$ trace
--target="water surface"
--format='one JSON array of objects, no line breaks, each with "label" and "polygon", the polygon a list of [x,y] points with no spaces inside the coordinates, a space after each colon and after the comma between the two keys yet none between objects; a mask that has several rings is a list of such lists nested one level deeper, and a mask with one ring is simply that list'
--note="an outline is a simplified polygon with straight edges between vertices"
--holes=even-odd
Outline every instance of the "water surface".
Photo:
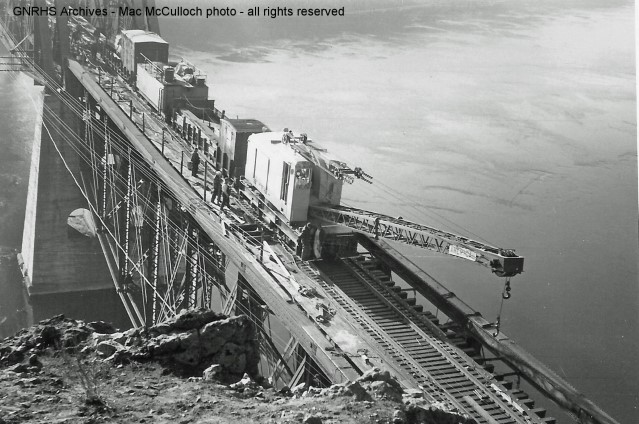
[{"label": "water surface", "polygon": [[[213,98],[232,116],[260,119],[274,129],[291,127],[323,143],[345,161],[361,166],[375,177],[375,185],[356,184],[345,191],[347,203],[482,238],[501,247],[513,248],[526,257],[526,273],[513,279],[513,298],[506,303],[502,320],[504,331],[623,423],[637,421],[639,384],[636,356],[639,350],[637,255],[637,167],[633,6],[629,1],[590,1],[544,2],[398,2],[331,2],[348,5],[346,19],[273,19],[163,20],[163,35],[178,48],[172,52],[189,58],[207,70]],[[409,249],[410,257],[491,320],[497,315],[503,282],[473,264]]]}]

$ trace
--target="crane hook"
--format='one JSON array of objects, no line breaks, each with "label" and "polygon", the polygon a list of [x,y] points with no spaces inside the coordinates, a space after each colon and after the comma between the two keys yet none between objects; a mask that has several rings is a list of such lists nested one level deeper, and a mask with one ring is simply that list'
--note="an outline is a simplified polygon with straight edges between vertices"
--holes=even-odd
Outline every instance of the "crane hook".
[{"label": "crane hook", "polygon": [[500,331],[501,311],[500,310],[500,314],[496,319],[495,326],[496,331],[493,333],[493,337],[497,337],[499,335]]},{"label": "crane hook", "polygon": [[495,322],[495,332],[493,333],[493,337],[497,337],[500,332],[501,316],[503,309],[504,300],[511,298],[511,293],[510,278],[506,278],[505,286],[502,292],[502,299],[500,305],[499,313]]},{"label": "crane hook", "polygon": [[503,292],[502,293],[502,298],[504,299],[508,299],[512,296],[510,292],[511,292],[510,280],[509,277],[506,281]]}]

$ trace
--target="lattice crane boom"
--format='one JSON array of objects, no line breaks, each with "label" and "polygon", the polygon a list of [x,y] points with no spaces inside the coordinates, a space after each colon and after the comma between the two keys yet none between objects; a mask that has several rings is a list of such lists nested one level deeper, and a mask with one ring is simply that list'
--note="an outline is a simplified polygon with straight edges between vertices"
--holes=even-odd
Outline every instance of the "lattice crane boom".
[{"label": "lattice crane boom", "polygon": [[500,277],[511,277],[523,272],[524,258],[516,254],[513,250],[496,247],[461,236],[431,227],[411,222],[402,218],[397,218],[360,209],[342,206],[311,206],[310,215],[321,220],[343,225],[364,233],[392,240],[469,260],[489,268]]},{"label": "lattice crane boom", "polygon": [[354,182],[355,178],[360,179],[372,185],[373,177],[367,173],[360,167],[356,167],[352,168],[347,164],[332,157],[325,149],[318,146],[303,133],[298,136],[294,136],[292,132],[285,133],[282,142],[290,144],[291,148],[318,167],[338,179],[350,184]]}]

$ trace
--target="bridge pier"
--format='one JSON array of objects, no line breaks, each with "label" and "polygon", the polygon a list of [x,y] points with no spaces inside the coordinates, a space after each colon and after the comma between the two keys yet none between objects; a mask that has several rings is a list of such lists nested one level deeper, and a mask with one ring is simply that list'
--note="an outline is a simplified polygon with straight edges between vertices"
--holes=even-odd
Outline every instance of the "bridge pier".
[{"label": "bridge pier", "polygon": [[67,166],[78,172],[81,167],[81,161],[77,154],[64,139],[67,131],[53,124],[55,114],[62,117],[71,130],[78,131],[82,122],[66,111],[66,107],[58,97],[41,94],[43,112],[37,120],[30,169],[30,177],[21,255],[24,281],[33,311],[33,320],[38,321],[62,312],[69,317],[87,320],[104,320],[113,322],[116,326],[125,327],[129,326],[121,303],[109,278],[105,260],[96,237],[87,237],[68,226],[67,219],[74,210],[87,207],[87,201],[67,170]]}]

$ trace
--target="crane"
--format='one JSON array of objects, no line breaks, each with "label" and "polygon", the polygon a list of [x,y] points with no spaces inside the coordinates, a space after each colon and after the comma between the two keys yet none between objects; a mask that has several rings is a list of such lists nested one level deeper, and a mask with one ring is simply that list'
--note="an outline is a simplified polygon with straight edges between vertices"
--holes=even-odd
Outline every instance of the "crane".
[{"label": "crane", "polygon": [[499,277],[511,277],[523,272],[524,258],[518,255],[511,249],[505,249],[496,247],[445,231],[412,222],[402,218],[395,218],[390,216],[351,207],[330,205],[315,205],[310,208],[310,215],[317,219],[346,226],[360,232],[374,235],[376,239],[380,237],[396,241],[472,261],[489,268]]},{"label": "crane", "polygon": [[[346,226],[357,231],[374,235],[376,239],[380,237],[423,248],[475,262],[488,268],[499,277],[509,278],[523,272],[524,258],[516,254],[513,250],[496,247],[445,231],[399,218],[351,207],[334,205],[315,205],[310,207],[310,215],[317,219]],[[359,167],[352,168],[345,163],[334,159],[322,148],[315,144],[303,133],[295,137],[292,132],[285,128],[282,142],[290,144],[291,148],[326,172],[351,185],[356,177],[372,185],[372,177]]]}]

